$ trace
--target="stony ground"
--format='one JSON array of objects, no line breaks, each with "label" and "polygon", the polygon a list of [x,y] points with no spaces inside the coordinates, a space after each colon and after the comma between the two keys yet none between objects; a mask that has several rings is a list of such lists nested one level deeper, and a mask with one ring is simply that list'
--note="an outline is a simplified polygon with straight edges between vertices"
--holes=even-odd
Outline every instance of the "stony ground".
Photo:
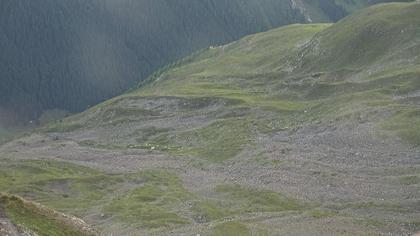
[{"label": "stony ground", "polygon": [[[384,137],[373,122],[366,120],[362,122],[349,122],[309,125],[291,130],[279,131],[258,135],[254,144],[245,146],[238,155],[223,162],[213,162],[188,156],[179,156],[158,150],[109,148],[84,145],[80,145],[80,140],[89,139],[108,141],[114,140],[115,130],[105,128],[101,129],[77,131],[68,133],[33,134],[3,145],[0,149],[1,157],[15,160],[26,159],[65,161],[115,173],[154,169],[165,169],[174,172],[180,177],[188,190],[203,197],[208,197],[215,186],[226,183],[232,183],[280,192],[303,201],[320,203],[319,209],[334,211],[333,215],[325,217],[312,217],[304,214],[263,213],[247,216],[240,216],[233,218],[254,225],[263,225],[268,228],[271,235],[411,235],[417,229],[420,216],[420,187],[418,182],[403,182],[407,176],[417,176],[420,172],[420,150],[406,144],[394,136]],[[94,214],[84,216],[87,222],[100,228],[106,235],[115,232],[125,232],[129,235],[135,234],[136,230],[130,229],[108,220],[104,220]],[[164,235],[194,235],[206,231],[218,222],[204,223],[196,222],[187,226],[177,227],[159,232]],[[121,137],[117,142],[125,142],[124,133],[129,132],[135,123],[129,123],[118,127]],[[195,119],[196,123],[190,125],[201,126],[209,122],[205,119]],[[154,126],[168,122],[166,120],[153,119]],[[187,119],[180,119],[177,125],[182,126]],[[146,234],[145,231],[138,230],[137,234]],[[108,132],[110,136],[105,136],[102,132]],[[171,117],[172,121],[177,118]]]}]

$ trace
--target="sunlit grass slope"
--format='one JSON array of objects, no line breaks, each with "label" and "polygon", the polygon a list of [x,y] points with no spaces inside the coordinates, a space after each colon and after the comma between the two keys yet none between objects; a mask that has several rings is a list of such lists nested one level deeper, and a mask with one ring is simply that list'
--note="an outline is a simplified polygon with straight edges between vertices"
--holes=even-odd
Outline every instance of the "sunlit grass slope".
[{"label": "sunlit grass slope", "polygon": [[[317,121],[347,117],[357,117],[373,111],[389,111],[397,115],[391,120],[387,120],[382,127],[395,131],[412,144],[420,144],[418,130],[419,117],[415,115],[418,111],[420,80],[420,3],[393,3],[374,6],[346,18],[334,25],[295,25],[248,37],[226,46],[210,49],[196,57],[194,61],[163,73],[154,83],[144,87],[132,94],[138,96],[213,96],[237,99],[243,102],[244,106],[274,109],[280,111],[291,111],[285,114],[290,119],[298,122]],[[413,125],[418,129],[410,129]]]},{"label": "sunlit grass slope", "polygon": [[[147,84],[138,89],[106,102],[81,114],[49,127],[50,131],[73,131],[88,125],[97,126],[97,122],[90,122],[94,116],[102,116],[107,110],[112,111],[122,117],[129,117],[126,111],[118,112],[113,105],[122,100],[135,98],[174,97],[189,99],[206,98],[215,98],[233,101],[226,109],[246,108],[268,110],[281,114],[275,118],[273,130],[292,127],[309,123],[342,120],[362,119],[372,113],[385,112],[384,119],[376,121],[382,129],[393,131],[412,144],[419,144],[418,129],[410,129],[413,125],[418,128],[420,118],[414,115],[418,110],[420,82],[420,13],[420,3],[392,3],[377,5],[361,11],[335,24],[292,25],[250,36],[227,45],[208,49],[183,60],[152,76]],[[190,133],[196,135],[209,130],[204,128]],[[184,149],[199,155],[204,152],[186,148]],[[144,115],[146,111],[137,111],[138,116]],[[214,121],[219,122],[229,123],[224,120]],[[220,136],[230,137],[228,133]],[[250,133],[249,128],[244,134]]]}]

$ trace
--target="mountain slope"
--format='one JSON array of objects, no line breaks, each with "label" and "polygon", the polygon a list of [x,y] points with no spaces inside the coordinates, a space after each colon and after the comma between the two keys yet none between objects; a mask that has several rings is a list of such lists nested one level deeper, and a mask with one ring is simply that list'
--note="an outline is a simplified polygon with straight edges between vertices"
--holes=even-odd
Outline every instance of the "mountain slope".
[{"label": "mountain slope", "polygon": [[[313,14],[322,15],[318,21],[338,20],[352,10],[367,5],[366,1],[359,1],[342,5],[331,0],[323,1],[278,1],[270,0],[222,1],[218,0],[206,1],[180,1],[175,4],[170,1],[161,0],[155,1],[145,0],[101,1],[97,0],[81,1],[61,1],[44,0],[36,2],[25,0],[2,0],[0,47],[4,50],[0,58],[0,107],[1,121],[36,120],[43,111],[51,109],[61,109],[73,112],[83,110],[105,99],[119,94],[145,78],[152,72],[161,67],[198,49],[234,40],[248,34],[295,22],[303,22]],[[305,13],[307,7],[316,2],[316,6],[312,6],[310,13]]]},{"label": "mountain slope", "polygon": [[[416,109],[412,104],[418,90],[419,36],[418,4],[389,4],[372,7],[367,11],[362,11],[333,25],[297,25],[289,26],[258,35],[250,36],[229,45],[213,48],[187,59],[182,65],[153,76],[155,81],[138,90],[119,97],[71,119],[79,121],[81,127],[85,124],[102,125],[98,120],[112,120],[119,116],[124,117],[124,99],[144,99],[167,96],[184,98],[193,97],[194,99],[212,97],[231,100],[239,106],[252,107],[265,107],[271,109],[299,112],[312,109],[322,117],[307,117],[319,120],[330,117],[338,118],[349,113],[368,112],[369,108],[364,105],[366,98],[371,99],[382,109]],[[353,104],[341,104],[347,96],[354,100]],[[334,106],[342,106],[343,114],[335,110],[328,111]],[[133,116],[138,107],[133,104]],[[356,97],[355,92],[366,97]],[[359,106],[355,111],[353,106]]]},{"label": "mountain slope", "polygon": [[420,184],[420,163],[418,157],[420,141],[419,94],[420,3],[392,3],[367,8],[335,24],[292,25],[247,37],[227,45],[209,48],[184,59],[156,73],[140,88],[107,101],[81,113],[46,126],[36,132],[0,146],[0,187],[6,191],[26,196],[58,210],[76,215],[99,228],[104,234],[144,235],[148,234],[169,235],[410,235],[420,230],[419,188]]},{"label": "mountain slope", "polygon": [[[388,5],[380,5],[372,7],[372,9],[379,8],[382,10],[376,12],[362,11],[353,15],[353,17],[344,20],[318,35],[310,43],[307,48],[308,54],[301,60],[308,63],[314,62],[313,66],[307,69],[330,70],[334,69],[337,70],[346,68],[355,70],[368,67],[374,68],[378,71],[385,70],[380,66],[384,67],[392,63],[394,67],[413,64],[412,59],[418,51],[418,28],[419,21],[416,8],[410,9],[404,8],[404,5],[392,4]],[[340,51],[340,55],[336,54]]]}]

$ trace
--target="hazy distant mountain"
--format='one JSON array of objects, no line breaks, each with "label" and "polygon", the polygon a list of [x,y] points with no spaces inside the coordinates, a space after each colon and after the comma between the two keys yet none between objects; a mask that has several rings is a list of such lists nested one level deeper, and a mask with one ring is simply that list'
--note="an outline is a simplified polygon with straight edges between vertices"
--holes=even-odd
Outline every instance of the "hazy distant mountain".
[{"label": "hazy distant mountain", "polygon": [[0,58],[0,120],[33,119],[40,115],[41,111],[56,108],[72,111],[82,110],[112,96],[119,94],[137,83],[159,68],[198,49],[234,40],[248,34],[295,22],[322,21],[333,21],[339,19],[355,9],[365,6],[369,1],[356,0],[344,1],[322,0],[313,1],[305,0],[169,0],[53,0],[2,0],[0,4],[0,47],[2,51]]}]

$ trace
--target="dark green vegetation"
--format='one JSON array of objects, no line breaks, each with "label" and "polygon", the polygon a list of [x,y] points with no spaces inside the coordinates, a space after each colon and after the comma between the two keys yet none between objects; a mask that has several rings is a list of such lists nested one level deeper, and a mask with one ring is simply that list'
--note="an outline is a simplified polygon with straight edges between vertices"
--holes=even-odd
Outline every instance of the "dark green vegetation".
[{"label": "dark green vegetation", "polygon": [[97,235],[96,232],[88,228],[83,228],[88,226],[84,225],[69,217],[64,217],[62,214],[25,200],[13,195],[8,195],[0,194],[0,209],[11,221],[15,225],[19,228],[19,230],[25,231],[29,230],[39,235],[59,236],[63,235],[76,236],[90,236]]},{"label": "dark green vegetation", "polygon": [[45,111],[56,108],[74,112],[83,110],[107,98],[117,95],[141,81],[157,69],[199,49],[235,40],[245,35],[292,23],[305,22],[310,18],[314,21],[336,21],[354,10],[370,4],[368,0],[346,1],[323,0],[313,1],[296,1],[294,5],[288,0],[234,0],[228,1],[216,0],[206,1],[186,0],[175,2],[163,0],[124,0],[120,1],[108,0],[78,0],[70,2],[66,0],[42,0],[37,2],[26,0],[3,0],[0,17],[1,33],[0,44],[2,48],[0,71],[0,122],[24,121],[35,120]]}]

